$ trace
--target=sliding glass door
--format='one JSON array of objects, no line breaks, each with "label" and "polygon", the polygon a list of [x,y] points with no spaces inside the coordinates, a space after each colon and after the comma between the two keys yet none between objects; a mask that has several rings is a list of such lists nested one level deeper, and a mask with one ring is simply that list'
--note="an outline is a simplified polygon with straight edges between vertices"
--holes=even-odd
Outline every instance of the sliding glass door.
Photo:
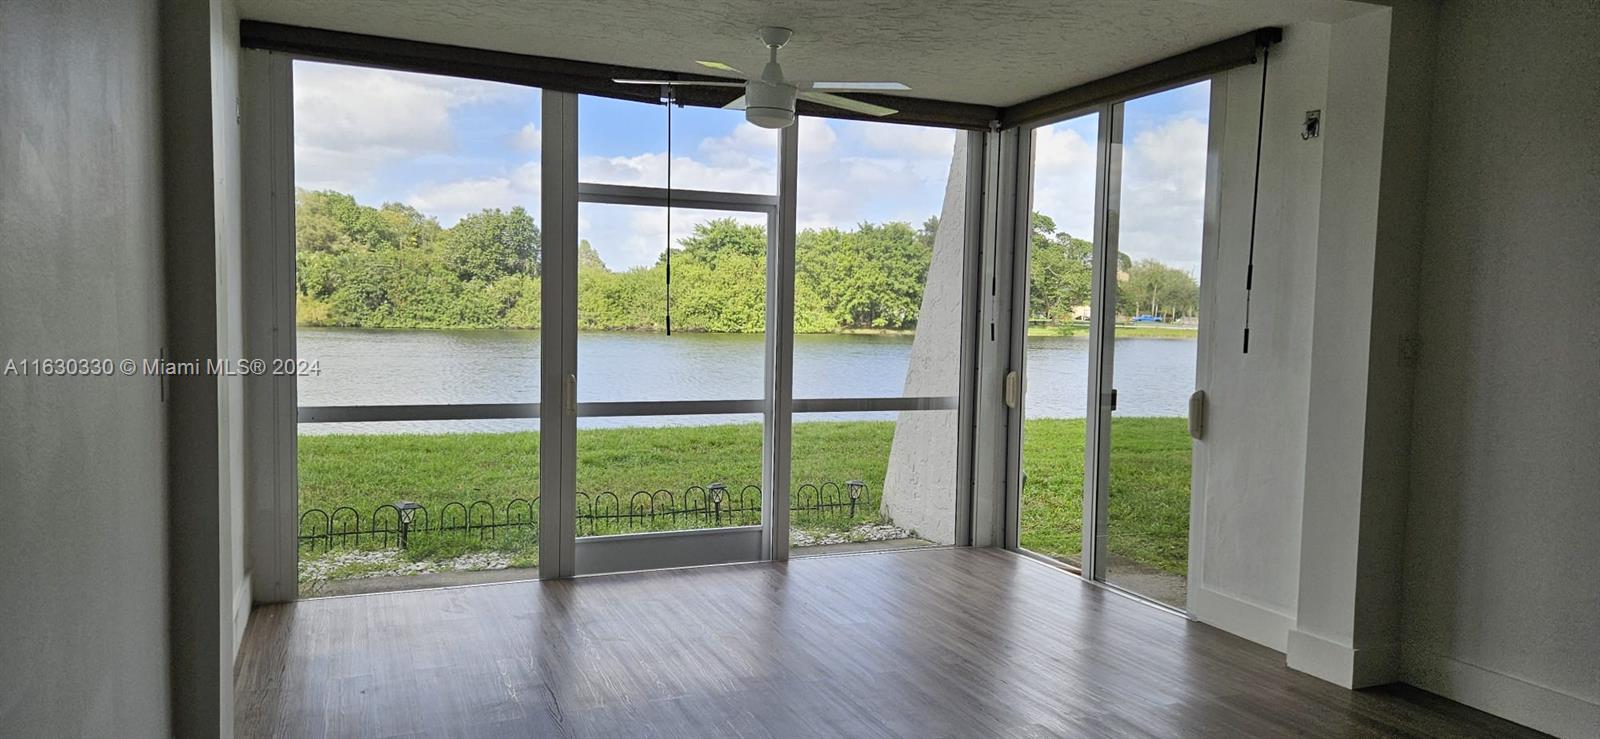
[{"label": "sliding glass door", "polygon": [[[575,323],[577,352],[574,530],[577,537],[577,574],[655,567],[761,559],[763,426],[769,407],[765,367],[766,259],[776,228],[776,196],[649,188],[582,182],[579,186],[578,288]],[[673,243],[630,264],[627,248],[607,238],[608,227],[619,221],[648,234],[652,220]],[[708,328],[731,328],[739,331],[708,333]]]},{"label": "sliding glass door", "polygon": [[1032,131],[1031,235],[1016,312],[1026,314],[1023,415],[1019,413],[1021,474],[1014,494],[1019,547],[1081,569],[1082,574],[1180,609],[1185,608],[1192,480],[1198,479],[1190,432],[1202,422],[1204,397],[1196,393],[1205,317],[1200,314],[1202,249],[1211,85],[1205,81],[1113,104]]},{"label": "sliding glass door", "polygon": [[[559,141],[575,163],[576,181],[553,182],[569,223],[546,249],[560,249],[556,278],[563,286],[547,325],[551,342],[572,350],[552,352],[546,362],[564,385],[553,423],[567,440],[558,444],[557,461],[571,472],[552,486],[564,525],[545,549],[570,564],[554,576],[756,560],[771,557],[772,499],[783,494],[769,483],[776,450],[768,440],[776,423],[778,390],[771,362],[782,346],[772,333],[776,272],[771,262],[779,247],[779,134],[747,130],[732,152],[705,151],[705,132],[740,127],[739,112],[672,107],[565,95],[562,103],[575,103],[575,120],[545,123],[576,132],[576,141]],[[690,155],[670,155],[682,145]]]},{"label": "sliding glass door", "polygon": [[1025,328],[1022,332],[1024,368],[1019,414],[1022,418],[1018,507],[1019,546],[1075,568],[1082,562],[1085,442],[1092,427],[1086,395],[1092,345],[1091,327],[1096,215],[1097,152],[1102,116],[1095,112],[1037,128],[1032,134],[1032,201],[1027,248]]},{"label": "sliding glass door", "polygon": [[[1113,153],[1118,163],[1110,211],[1117,214],[1110,248],[1116,257],[1115,279],[1107,281],[1101,330],[1107,332],[1100,368],[1102,383],[1110,387],[1110,400],[1102,415],[1110,441],[1104,471],[1101,544],[1103,553],[1095,574],[1111,584],[1180,609],[1186,607],[1192,479],[1196,479],[1190,425],[1191,399],[1196,389],[1198,357],[1202,347],[1201,276],[1210,85],[1202,82],[1116,104]],[[1196,398],[1195,412],[1203,412],[1203,398]]]}]

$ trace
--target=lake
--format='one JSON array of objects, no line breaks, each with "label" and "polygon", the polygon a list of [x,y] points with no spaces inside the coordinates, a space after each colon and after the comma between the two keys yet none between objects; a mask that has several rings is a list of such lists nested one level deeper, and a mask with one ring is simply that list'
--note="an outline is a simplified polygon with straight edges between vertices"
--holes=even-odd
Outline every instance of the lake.
[{"label": "lake", "polygon": [[[298,328],[298,357],[319,362],[320,375],[299,378],[300,405],[519,403],[539,402],[539,331],[482,330],[384,330]],[[578,339],[579,401],[760,399],[764,340],[758,335],[583,332]],[[796,398],[902,396],[913,337],[897,335],[804,335],[796,336],[794,386]],[[1122,338],[1115,342],[1119,416],[1184,416],[1194,381],[1196,342],[1182,339]],[[1029,337],[1027,355],[1029,377],[1025,403],[1029,418],[1064,418],[1085,416],[1089,345],[1087,337]],[[535,420],[309,424],[300,428],[303,433],[426,433],[529,430],[538,428]],[[758,422],[759,414],[739,416],[699,416],[579,419],[580,427]],[[795,420],[894,419],[892,413],[800,413]]]}]

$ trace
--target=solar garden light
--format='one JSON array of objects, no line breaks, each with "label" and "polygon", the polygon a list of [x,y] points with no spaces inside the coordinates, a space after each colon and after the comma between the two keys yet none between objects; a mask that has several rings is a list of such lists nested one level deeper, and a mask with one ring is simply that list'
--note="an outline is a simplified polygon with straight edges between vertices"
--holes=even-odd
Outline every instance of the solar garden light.
[{"label": "solar garden light", "polygon": [[850,500],[850,516],[855,516],[858,501],[865,489],[865,482],[861,480],[848,480],[846,484],[847,489]]},{"label": "solar garden light", "polygon": [[408,501],[403,501],[393,504],[399,514],[398,539],[399,547],[403,549],[407,548],[409,528],[414,521],[417,510],[423,508],[419,503]]},{"label": "solar garden light", "polygon": [[715,508],[715,521],[720,524],[720,513],[722,505],[727,493],[727,485],[720,482],[716,482],[711,484],[708,488],[710,498]]}]

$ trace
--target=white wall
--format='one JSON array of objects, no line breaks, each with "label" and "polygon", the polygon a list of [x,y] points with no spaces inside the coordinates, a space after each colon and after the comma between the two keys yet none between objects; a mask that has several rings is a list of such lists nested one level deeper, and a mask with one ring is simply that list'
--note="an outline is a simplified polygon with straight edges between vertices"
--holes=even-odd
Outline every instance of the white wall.
[{"label": "white wall", "polygon": [[1217,197],[1216,233],[1207,235],[1208,260],[1202,278],[1208,286],[1203,310],[1209,345],[1197,384],[1208,396],[1205,437],[1194,445],[1204,480],[1198,485],[1191,525],[1199,530],[1190,560],[1190,609],[1196,618],[1283,651],[1297,604],[1312,318],[1323,156],[1322,139],[1304,140],[1299,136],[1306,111],[1325,109],[1329,34],[1327,24],[1304,23],[1286,27],[1284,42],[1272,48],[1268,62],[1252,304],[1250,354],[1242,353],[1242,333],[1258,124],[1260,113],[1262,65],[1242,67],[1220,75],[1214,83],[1211,126],[1216,154],[1208,187]]},{"label": "white wall", "polygon": [[1600,736],[1600,472],[1600,323],[1600,149],[1594,130],[1600,118],[1600,5],[1572,0],[1520,5],[1467,1],[1444,4],[1440,18],[1419,317],[1420,350],[1405,557],[1405,678],[1423,687],[1550,732],[1574,736]]},{"label": "white wall", "polygon": [[[239,195],[237,99],[238,76],[237,21],[230,0],[212,0],[206,3],[170,2],[162,5],[163,169],[167,301],[166,314],[169,356],[182,359],[239,358],[238,310]],[[232,730],[232,672],[236,643],[242,627],[238,606],[241,590],[248,592],[242,568],[243,520],[240,433],[242,411],[236,382],[204,374],[171,378],[168,384],[169,549],[169,596],[173,732],[180,735],[229,735]]]},{"label": "white wall", "polygon": [[[21,736],[160,736],[168,734],[165,415],[159,381],[152,377],[57,378],[0,376],[0,594],[0,733]],[[154,2],[8,1],[0,4],[0,241],[0,360],[8,358],[93,357],[156,357],[163,342],[163,311],[157,9]]]},{"label": "white wall", "polygon": [[[1577,737],[1600,734],[1600,536],[1600,459],[1593,441],[1600,432],[1600,331],[1592,327],[1600,299],[1600,148],[1588,132],[1600,118],[1600,55],[1590,41],[1600,30],[1600,8],[1588,2],[1548,2],[1511,7],[1487,2],[1397,2],[1330,25],[1319,43],[1316,29],[1292,25],[1273,60],[1286,62],[1270,79],[1251,357],[1239,355],[1227,331],[1213,331],[1212,364],[1201,372],[1212,400],[1207,440],[1198,447],[1210,469],[1194,518],[1205,533],[1195,553],[1191,607],[1199,618],[1287,651],[1289,665],[1349,687],[1403,680],[1541,729]],[[1236,325],[1237,240],[1241,155],[1235,139],[1253,137],[1253,90],[1241,89],[1248,68],[1224,75],[1218,252],[1206,279],[1217,288],[1209,314],[1222,326]],[[1324,100],[1320,148],[1277,141],[1273,128],[1289,124],[1320,95]],[[1297,465],[1304,462],[1298,520],[1293,511],[1295,484],[1276,475]],[[1318,89],[1315,58],[1293,69],[1288,61],[1324,54],[1325,89]],[[1237,403],[1253,389],[1263,400],[1252,407]],[[1292,620],[1285,645],[1278,640],[1283,616]]]},{"label": "white wall", "polygon": [[1373,11],[1332,26],[1314,321],[1299,603],[1288,651],[1288,665],[1345,686],[1360,687],[1398,679],[1401,550],[1406,497],[1416,269],[1422,234],[1421,203],[1426,183],[1428,100],[1434,3],[1397,1],[1392,8]]},{"label": "white wall", "polygon": [[[239,20],[232,0],[213,3],[211,39],[214,182],[217,266],[216,270],[218,351],[222,357],[237,359],[251,357],[245,350],[243,288],[240,76]],[[227,512],[229,566],[227,576],[234,628],[233,647],[236,651],[244,631],[252,600],[248,556],[248,511],[245,495],[245,378],[237,375],[219,379],[218,411],[220,468],[219,482]]]},{"label": "white wall", "polygon": [[[286,55],[249,49],[240,54],[241,191],[246,201],[256,205],[242,212],[241,273],[249,279],[242,279],[244,350],[249,357],[268,360],[293,358],[294,354],[294,326],[293,251],[292,63]],[[246,431],[244,440],[246,517],[249,600],[259,603],[291,601],[297,597],[297,556],[294,537],[298,518],[295,447],[296,378],[292,375],[246,377],[243,384]]]}]

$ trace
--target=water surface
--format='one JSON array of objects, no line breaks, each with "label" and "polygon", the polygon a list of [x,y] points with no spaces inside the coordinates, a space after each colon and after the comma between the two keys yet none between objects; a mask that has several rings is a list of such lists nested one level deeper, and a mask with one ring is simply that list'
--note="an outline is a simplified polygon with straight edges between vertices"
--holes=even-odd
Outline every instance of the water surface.
[{"label": "water surface", "polygon": [[[299,357],[318,361],[321,375],[299,378],[300,405],[523,403],[539,402],[540,332],[504,330],[384,330],[298,328]],[[579,401],[629,401],[748,399],[761,398],[764,339],[759,335],[584,332],[578,338]],[[794,379],[796,398],[902,396],[912,341],[909,335],[797,335]],[[1116,340],[1115,361],[1120,415],[1183,416],[1193,387],[1196,343],[1192,340],[1125,338]],[[1025,404],[1029,418],[1069,418],[1085,416],[1089,349],[1087,337],[1030,337],[1027,351],[1028,381]],[[499,431],[537,429],[537,420],[306,424],[302,433]],[[580,418],[579,427],[635,425],[679,425],[759,420],[759,416],[684,416],[652,418]],[[881,414],[801,414],[796,421],[885,417]]]}]

